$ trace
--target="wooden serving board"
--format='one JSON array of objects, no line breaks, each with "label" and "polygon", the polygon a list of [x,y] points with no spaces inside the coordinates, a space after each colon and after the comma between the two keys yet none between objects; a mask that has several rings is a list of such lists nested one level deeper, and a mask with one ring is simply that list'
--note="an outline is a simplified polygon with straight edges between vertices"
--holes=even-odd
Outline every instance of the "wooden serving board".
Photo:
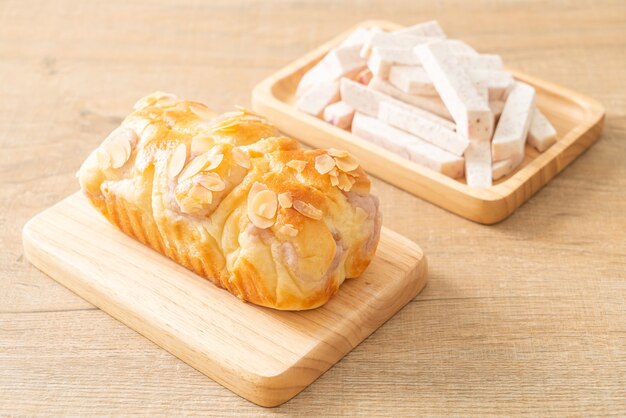
[{"label": "wooden serving board", "polygon": [[276,406],[292,398],[355,347],[418,294],[425,285],[427,268],[423,253],[415,243],[383,227],[379,247],[375,258],[362,277],[345,281],[338,293],[326,305],[311,311],[285,312],[244,303],[235,297],[119,231],[94,209],[80,193],[76,193],[30,220],[23,229],[23,241],[25,254],[32,264],[71,290],[195,368],[246,399],[263,406]]},{"label": "wooden serving board", "polygon": [[483,224],[494,224],[506,218],[531,197],[589,147],[599,139],[604,123],[604,108],[595,100],[552,83],[510,70],[515,78],[534,86],[537,91],[537,104],[558,131],[558,142],[541,154],[527,144],[525,159],[518,169],[510,175],[494,182],[493,186],[487,189],[471,188],[465,183],[465,179],[456,180],[402,158],[385,149],[296,109],[294,105],[296,88],[302,75],[358,27],[379,27],[385,30],[395,30],[402,26],[386,21],[367,21],[345,32],[277,72],[257,85],[253,91],[252,100],[254,110],[269,118],[281,131],[317,148],[337,147],[346,149],[353,153],[368,172],[419,197],[466,218]]}]

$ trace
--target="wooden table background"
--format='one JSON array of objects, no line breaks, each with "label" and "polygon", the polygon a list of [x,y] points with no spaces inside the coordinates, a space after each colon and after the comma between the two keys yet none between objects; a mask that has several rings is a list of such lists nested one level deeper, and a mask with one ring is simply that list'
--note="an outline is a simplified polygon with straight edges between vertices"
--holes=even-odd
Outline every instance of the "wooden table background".
[{"label": "wooden table background", "polygon": [[[133,414],[406,416],[447,414],[626,415],[626,1],[545,2],[541,1],[277,1],[60,1],[0,0],[0,415],[128,415]],[[382,201],[386,225],[420,243],[430,260],[430,283],[421,295],[304,392],[278,409],[262,409],[240,398],[109,317],[30,266],[23,256],[20,235],[22,226],[32,216],[78,189],[74,174],[84,157],[121,121],[137,98],[158,88],[201,101],[221,112],[234,104],[249,105],[251,88],[261,79],[351,25],[375,17],[407,24],[436,17],[450,35],[464,39],[479,49],[501,54],[508,65],[598,98],[608,109],[603,139],[512,216],[497,226],[483,226],[461,219],[376,179],[373,184]]]}]

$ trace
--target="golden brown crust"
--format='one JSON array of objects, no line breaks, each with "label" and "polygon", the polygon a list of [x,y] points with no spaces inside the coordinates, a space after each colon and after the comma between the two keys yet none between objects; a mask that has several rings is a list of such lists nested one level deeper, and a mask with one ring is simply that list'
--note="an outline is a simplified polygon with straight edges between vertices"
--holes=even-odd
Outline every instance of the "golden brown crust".
[{"label": "golden brown crust", "polygon": [[124,232],[246,301],[278,309],[296,310],[316,308],[328,301],[346,278],[360,276],[373,258],[380,231],[380,217],[376,198],[369,194],[370,184],[368,177],[352,156],[341,150],[304,150],[292,139],[280,136],[277,130],[263,118],[243,109],[215,117],[202,104],[178,99],[172,95],[157,92],[140,100],[132,113],[84,162],[78,174],[82,189],[95,207]]}]

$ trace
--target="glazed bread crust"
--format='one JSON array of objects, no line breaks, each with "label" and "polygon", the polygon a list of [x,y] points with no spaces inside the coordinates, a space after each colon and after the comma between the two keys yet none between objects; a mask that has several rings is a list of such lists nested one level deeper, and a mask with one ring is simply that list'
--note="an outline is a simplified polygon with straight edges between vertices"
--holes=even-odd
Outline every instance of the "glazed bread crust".
[{"label": "glazed bread crust", "polygon": [[135,106],[135,111],[90,154],[77,174],[82,189],[95,208],[122,231],[248,302],[283,310],[311,309],[326,303],[337,291],[344,279],[360,276],[374,257],[382,222],[377,199],[369,194],[370,184],[368,177],[350,154],[339,150],[302,150],[295,140],[280,136],[279,132],[263,118],[244,109],[214,117],[204,105],[179,99],[169,94],[157,92],[143,98]]}]

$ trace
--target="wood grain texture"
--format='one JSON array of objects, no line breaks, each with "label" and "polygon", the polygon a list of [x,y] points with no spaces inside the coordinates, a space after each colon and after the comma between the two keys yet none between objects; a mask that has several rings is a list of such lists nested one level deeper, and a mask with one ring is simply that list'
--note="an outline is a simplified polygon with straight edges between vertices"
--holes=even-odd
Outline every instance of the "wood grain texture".
[{"label": "wood grain texture", "polygon": [[[393,1],[274,1],[111,1],[107,2],[0,0],[0,245],[0,415],[41,416],[145,415],[258,416],[404,416],[431,415],[626,416],[626,171],[626,88],[623,81],[626,58],[626,4],[622,1]],[[504,222],[489,227],[469,222],[375,178],[374,191],[380,196],[385,225],[419,243],[429,259],[429,284],[420,295],[312,385],[286,404],[270,411],[250,404],[94,307],[29,265],[22,253],[21,230],[27,220],[76,190],[75,172],[82,160],[126,115],[137,98],[154,89],[169,90],[224,111],[236,103],[250,106],[250,90],[261,80],[347,28],[367,19],[383,19],[405,24],[435,17],[453,37],[464,39],[482,51],[500,53],[508,66],[596,98],[607,110],[603,138]]]},{"label": "wood grain texture", "polygon": [[518,168],[508,175],[498,180],[489,188],[474,188],[467,186],[465,178],[454,179],[409,161],[385,149],[311,115],[298,110],[295,106],[297,86],[302,76],[325,56],[331,48],[335,47],[358,28],[379,28],[390,32],[403,26],[388,21],[373,20],[360,23],[286,66],[259,83],[254,89],[252,95],[253,108],[273,121],[282,131],[317,148],[339,147],[351,151],[359,160],[365,169],[382,179],[421,198],[468,219],[485,224],[492,224],[502,221],[529,199],[576,158],[599,139],[604,123],[605,109],[595,100],[560,86],[510,69],[516,79],[532,85],[537,93],[537,105],[554,125],[558,134],[558,142],[541,154],[531,146],[526,144],[524,159]]},{"label": "wood grain texture", "polygon": [[295,312],[279,311],[244,303],[232,295],[123,233],[112,225],[92,207],[82,193],[77,192],[33,218],[24,227],[23,240],[26,257],[31,263],[69,289],[237,394],[261,406],[277,406],[292,398],[355,347],[418,294],[426,284],[427,268],[426,260],[419,246],[393,231],[383,228],[376,256],[364,274],[357,279],[345,281],[340,292],[322,307],[309,311]]}]

